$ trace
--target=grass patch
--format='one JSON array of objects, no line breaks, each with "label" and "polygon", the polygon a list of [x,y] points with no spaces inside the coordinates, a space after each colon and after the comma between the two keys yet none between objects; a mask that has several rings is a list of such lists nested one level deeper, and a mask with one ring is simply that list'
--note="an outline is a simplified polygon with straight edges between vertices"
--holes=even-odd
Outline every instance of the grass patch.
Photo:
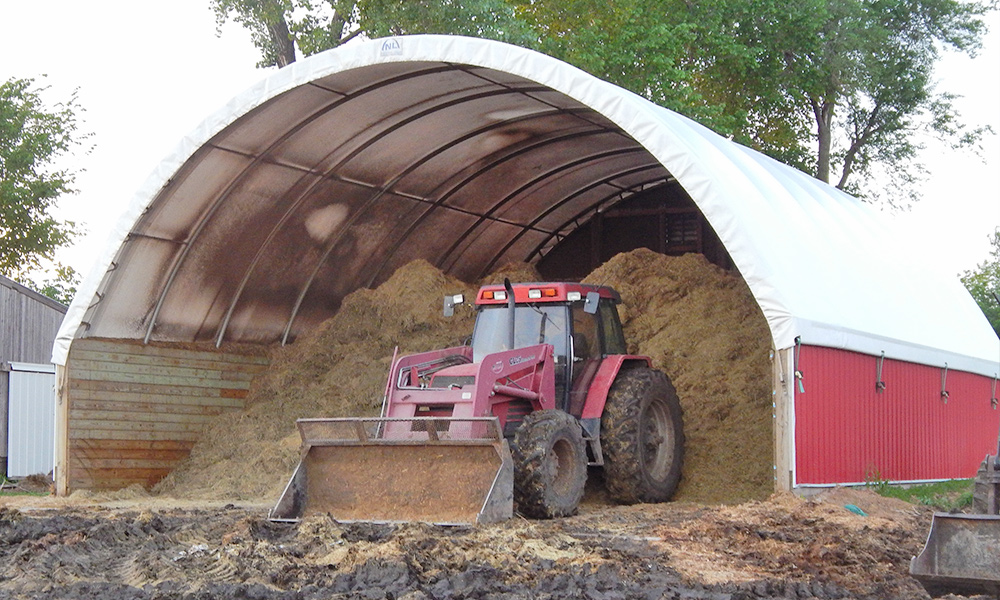
[{"label": "grass patch", "polygon": [[33,491],[21,489],[17,487],[17,480],[10,479],[4,475],[0,475],[0,497],[23,496],[35,496],[39,497],[51,495],[49,491]]},{"label": "grass patch", "polygon": [[45,497],[51,494],[48,492],[35,492],[4,488],[3,490],[0,490],[0,497],[24,496]]},{"label": "grass patch", "polygon": [[894,485],[890,482],[875,475],[868,478],[866,486],[883,497],[890,497],[900,499],[910,503],[931,506],[938,510],[948,512],[965,510],[971,507],[973,502],[974,479],[957,479],[927,484],[901,485]]}]

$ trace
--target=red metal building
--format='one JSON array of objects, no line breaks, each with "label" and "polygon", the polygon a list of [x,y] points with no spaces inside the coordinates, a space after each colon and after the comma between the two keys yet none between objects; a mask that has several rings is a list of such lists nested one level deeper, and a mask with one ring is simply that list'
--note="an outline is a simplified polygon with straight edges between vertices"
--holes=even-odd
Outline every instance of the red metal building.
[{"label": "red metal building", "polygon": [[799,373],[794,394],[794,486],[804,486],[855,483],[878,480],[905,482],[974,477],[991,441],[995,442],[1000,424],[995,378],[949,369],[944,365],[937,367],[816,346],[801,346],[795,363]]}]

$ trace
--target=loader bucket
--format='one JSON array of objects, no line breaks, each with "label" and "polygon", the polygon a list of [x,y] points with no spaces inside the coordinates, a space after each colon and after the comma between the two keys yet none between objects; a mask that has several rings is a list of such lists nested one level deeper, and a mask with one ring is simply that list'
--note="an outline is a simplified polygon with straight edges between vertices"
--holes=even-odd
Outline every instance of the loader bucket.
[{"label": "loader bucket", "polygon": [[301,419],[297,421],[302,439],[302,459],[269,517],[273,521],[293,521],[306,516],[326,513],[339,521],[394,522],[416,521],[443,524],[491,523],[510,518],[513,513],[513,470],[510,452],[495,418],[422,418]]},{"label": "loader bucket", "polygon": [[924,549],[910,562],[910,574],[919,581],[931,596],[936,597],[950,593],[966,595],[990,594],[1000,598],[1000,515],[978,515],[935,513]]}]

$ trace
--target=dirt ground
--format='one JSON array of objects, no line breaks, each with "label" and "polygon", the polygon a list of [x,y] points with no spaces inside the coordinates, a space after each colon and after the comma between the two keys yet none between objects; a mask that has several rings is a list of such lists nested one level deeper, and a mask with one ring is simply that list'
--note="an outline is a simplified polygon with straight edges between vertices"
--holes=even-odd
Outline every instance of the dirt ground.
[{"label": "dirt ground", "polygon": [[[445,527],[422,524],[373,525],[339,523],[327,517],[312,517],[297,524],[269,523],[265,506],[197,502],[150,495],[135,489],[106,495],[78,495],[68,498],[22,496],[0,497],[0,598],[187,599],[231,598],[284,599],[357,598],[415,600],[480,598],[549,599],[683,599],[716,600],[802,598],[927,599],[927,594],[907,573],[909,559],[921,549],[932,511],[862,490],[833,489],[808,500],[788,494],[731,506],[677,502],[658,505],[612,506],[591,489],[578,516],[553,521],[531,521],[519,517],[493,526]],[[849,504],[862,508],[867,517],[844,509]]]}]

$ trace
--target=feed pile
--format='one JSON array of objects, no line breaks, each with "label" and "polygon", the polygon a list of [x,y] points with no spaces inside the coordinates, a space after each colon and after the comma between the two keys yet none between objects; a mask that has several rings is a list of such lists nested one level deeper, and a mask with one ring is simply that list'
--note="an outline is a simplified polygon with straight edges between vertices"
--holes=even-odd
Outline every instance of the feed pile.
[{"label": "feed pile", "polygon": [[[294,423],[297,418],[378,416],[394,350],[398,346],[400,355],[459,345],[471,334],[474,318],[471,309],[459,310],[449,319],[441,314],[444,295],[462,293],[471,300],[477,288],[446,275],[425,261],[417,260],[397,270],[390,279],[375,289],[359,289],[346,297],[337,313],[314,331],[287,346],[274,350],[268,371],[252,383],[245,410],[220,415],[193,449],[189,458],[155,487],[153,492],[185,498],[276,501],[298,461],[300,439]],[[511,264],[496,271],[486,280],[538,280],[538,273],[525,264]]]},{"label": "feed pile", "polygon": [[[407,264],[376,289],[361,289],[346,297],[338,313],[310,334],[274,352],[270,370],[254,383],[245,410],[219,416],[187,461],[154,488],[156,492],[186,498],[275,501],[297,463],[299,442],[294,419],[305,417],[377,416],[394,347],[402,354],[460,344],[472,331],[473,313],[460,309],[452,319],[441,315],[441,300],[445,294],[463,293],[471,300],[479,284],[499,282],[506,276],[513,281],[537,281],[542,278],[528,265],[509,265],[473,286],[447,276],[425,261]],[[768,497],[772,489],[769,336],[766,324],[742,278],[712,265],[700,255],[669,257],[643,249],[617,256],[587,277],[584,281],[614,286],[622,295],[621,315],[631,352],[647,355],[673,379],[683,407],[687,444],[684,474],[676,499],[732,503]]]},{"label": "feed pile", "polygon": [[618,255],[587,276],[583,282],[613,286],[622,295],[620,313],[630,352],[651,357],[654,366],[666,372],[676,388],[684,412],[685,462],[676,500],[731,503],[765,498],[773,491],[772,400],[770,370],[770,334],[765,319],[741,276],[717,267],[698,254],[669,257],[643,248]]}]

